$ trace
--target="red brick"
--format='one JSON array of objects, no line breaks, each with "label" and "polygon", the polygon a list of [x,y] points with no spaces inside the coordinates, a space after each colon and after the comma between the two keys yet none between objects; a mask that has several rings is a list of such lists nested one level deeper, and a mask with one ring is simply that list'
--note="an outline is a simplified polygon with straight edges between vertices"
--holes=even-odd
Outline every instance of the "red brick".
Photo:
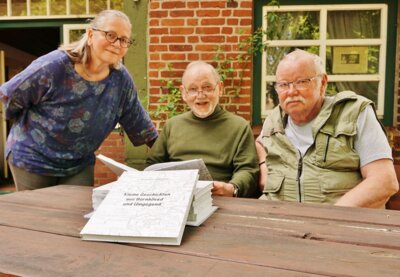
[{"label": "red brick", "polygon": [[170,45],[169,47],[169,51],[192,51],[193,48],[192,45]]},{"label": "red brick", "polygon": [[225,23],[225,18],[209,18],[207,19],[202,19],[201,21],[201,25],[224,25]]},{"label": "red brick", "polygon": [[183,26],[185,22],[184,19],[162,19],[161,21],[161,25],[164,26]]},{"label": "red brick", "polygon": [[161,39],[161,43],[184,43],[185,41],[185,37],[183,36],[163,36]]},{"label": "red brick", "polygon": [[240,25],[243,26],[252,26],[252,19],[241,19],[240,21]]},{"label": "red brick", "polygon": [[219,34],[220,32],[220,28],[218,27],[199,27],[197,28],[196,29],[196,33],[199,34],[208,34],[206,35],[215,34]]},{"label": "red brick", "polygon": [[201,8],[217,8],[224,9],[225,7],[225,2],[227,1],[201,1]]},{"label": "red brick", "polygon": [[152,53],[149,55],[150,59],[150,60],[155,61],[160,60],[160,54],[156,53]]},{"label": "red brick", "polygon": [[215,53],[202,53],[201,56],[201,60],[206,61],[210,61],[214,60],[215,56]]},{"label": "red brick", "polygon": [[186,7],[185,2],[186,1],[163,1],[161,7],[163,9],[169,9],[180,8],[184,8]]},{"label": "red brick", "polygon": [[188,43],[195,43],[199,42],[199,37],[197,36],[191,36],[189,37],[188,38]]},{"label": "red brick", "polygon": [[185,60],[186,56],[185,54],[179,53],[164,53],[166,54],[162,54],[161,57],[162,60],[169,60],[167,61],[174,60]]},{"label": "red brick", "polygon": [[236,17],[250,17],[251,19],[252,15],[252,11],[250,10],[234,10],[233,12],[233,16]]},{"label": "red brick", "polygon": [[225,17],[230,17],[232,13],[232,10],[231,10],[226,9],[222,11],[222,16]]},{"label": "red brick", "polygon": [[151,36],[150,39],[150,43],[153,44],[158,44],[160,41],[160,37],[158,36]]},{"label": "red brick", "polygon": [[189,53],[188,56],[188,60],[191,61],[195,61],[199,60],[199,54],[197,53]]},{"label": "red brick", "polygon": [[197,10],[196,12],[196,16],[201,17],[216,17],[220,16],[220,10]]},{"label": "red brick", "polygon": [[168,34],[168,28],[149,28],[149,34],[152,35]]},{"label": "red brick", "polygon": [[165,68],[166,64],[165,62],[151,62],[150,60],[149,64],[149,68],[152,69],[156,69]]},{"label": "red brick", "polygon": [[182,61],[182,62],[172,62],[171,65],[172,63],[172,68],[177,69],[186,69],[187,66],[189,62],[185,62],[182,60],[186,60],[184,59],[178,59]]},{"label": "red brick", "polygon": [[247,1],[243,1],[240,3],[240,7],[243,8],[251,8],[252,10],[253,6],[253,1],[249,1],[245,2]]},{"label": "red brick", "polygon": [[187,6],[190,10],[191,9],[199,8],[199,2],[201,1],[190,1],[192,2],[187,2]]},{"label": "red brick", "polygon": [[196,45],[195,48],[196,51],[213,51],[213,52],[217,50],[218,49],[218,45]]},{"label": "red brick", "polygon": [[228,18],[227,20],[227,24],[229,25],[236,26],[238,25],[239,20],[235,18]]},{"label": "red brick", "polygon": [[170,31],[171,34],[179,34],[183,35],[187,34],[185,35],[193,34],[194,32],[194,28],[187,28],[182,27],[178,28],[171,28]]},{"label": "red brick", "polygon": [[160,76],[159,75],[157,71],[149,71],[148,73],[148,77],[152,78],[156,78]]},{"label": "red brick", "polygon": [[238,37],[236,36],[228,36],[226,42],[231,43],[237,43],[238,41]]},{"label": "red brick", "polygon": [[159,20],[157,19],[153,19],[149,21],[149,26],[159,26]]},{"label": "red brick", "polygon": [[165,71],[161,72],[161,77],[164,78],[180,78],[182,76],[183,72],[184,71],[177,71],[173,70],[175,71]]},{"label": "red brick", "polygon": [[201,39],[202,42],[206,42],[206,43],[208,42],[221,43],[225,41],[225,37],[223,36],[202,36]]},{"label": "red brick", "polygon": [[152,9],[149,13],[149,18],[164,18],[168,16],[168,11],[160,11],[162,10],[156,11],[152,11]]},{"label": "red brick", "polygon": [[169,13],[170,16],[173,17],[193,17],[194,15],[194,11],[192,10],[171,10]]},{"label": "red brick", "polygon": [[150,10],[157,9],[160,7],[160,3],[158,2],[150,1]]},{"label": "red brick", "polygon": [[231,27],[222,27],[221,32],[223,34],[232,34],[233,32],[233,28]]},{"label": "red brick", "polygon": [[167,45],[150,45],[149,47],[149,51],[152,52],[167,51],[168,51],[168,49]]},{"label": "red brick", "polygon": [[190,26],[198,26],[199,24],[198,22],[200,21],[197,19],[188,19],[187,21],[187,25]]}]

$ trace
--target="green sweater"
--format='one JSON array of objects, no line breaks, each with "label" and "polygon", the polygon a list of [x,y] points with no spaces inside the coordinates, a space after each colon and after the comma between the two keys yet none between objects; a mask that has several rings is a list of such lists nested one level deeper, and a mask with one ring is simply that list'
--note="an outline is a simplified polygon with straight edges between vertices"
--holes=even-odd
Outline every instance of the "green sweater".
[{"label": "green sweater", "polygon": [[179,161],[202,158],[215,181],[228,182],[239,186],[239,197],[250,197],[255,195],[257,187],[259,169],[257,156],[252,131],[247,121],[240,117],[224,110],[218,105],[213,114],[206,118],[198,118],[191,111],[172,118],[167,121],[160,135],[151,149],[147,160],[147,164],[152,164],[171,161]]}]

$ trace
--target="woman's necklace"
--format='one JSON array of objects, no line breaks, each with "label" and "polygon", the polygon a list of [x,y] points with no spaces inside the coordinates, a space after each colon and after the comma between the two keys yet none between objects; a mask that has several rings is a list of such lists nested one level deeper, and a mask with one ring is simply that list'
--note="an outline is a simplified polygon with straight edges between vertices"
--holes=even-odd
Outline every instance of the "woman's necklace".
[{"label": "woman's necklace", "polygon": [[109,69],[104,70],[97,73],[90,73],[87,66],[83,64],[80,64],[81,70],[81,74],[82,72],[84,76],[82,77],[87,77],[84,79],[88,79],[90,81],[98,81],[104,79],[109,73]]}]

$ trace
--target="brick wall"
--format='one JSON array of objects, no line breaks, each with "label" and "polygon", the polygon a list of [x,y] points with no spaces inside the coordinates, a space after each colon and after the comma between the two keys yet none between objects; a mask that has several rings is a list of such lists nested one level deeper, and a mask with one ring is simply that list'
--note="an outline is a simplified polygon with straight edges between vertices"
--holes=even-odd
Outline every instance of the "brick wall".
[{"label": "brick wall", "polygon": [[[117,132],[112,132],[106,139],[102,144],[96,152],[96,156],[98,154],[102,154],[121,163],[125,163],[125,151],[124,138]],[[117,176],[100,161],[96,159],[95,170],[95,186],[102,185],[116,180]]]},{"label": "brick wall", "polygon": [[[169,0],[150,0],[149,7],[148,29],[149,35],[148,77],[149,83],[149,110],[154,112],[161,103],[157,103],[163,93],[169,92],[160,88],[166,85],[162,80],[174,80],[176,85],[180,85],[180,79],[188,63],[192,61],[201,60],[212,63],[215,67],[218,63],[230,58],[234,60],[237,55],[243,51],[238,49],[239,42],[247,37],[252,31],[253,0],[222,1],[202,0],[173,1]],[[221,98],[221,102],[225,108],[251,121],[251,86],[252,66],[251,62],[242,63],[234,62],[228,67],[235,68],[234,72],[224,81],[225,87],[225,95]],[[155,119],[158,129],[163,124],[159,119]],[[165,70],[168,65],[172,66],[170,70]],[[217,52],[219,57],[215,59]],[[223,50],[218,52],[218,48]],[[168,116],[164,115],[164,120]]]}]

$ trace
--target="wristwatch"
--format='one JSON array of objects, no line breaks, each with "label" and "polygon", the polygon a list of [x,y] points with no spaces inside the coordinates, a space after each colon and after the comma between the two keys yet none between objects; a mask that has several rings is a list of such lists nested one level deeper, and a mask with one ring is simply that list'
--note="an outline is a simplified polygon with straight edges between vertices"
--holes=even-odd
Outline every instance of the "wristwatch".
[{"label": "wristwatch", "polygon": [[239,191],[239,187],[237,185],[233,184],[232,184],[234,188],[233,195],[233,197],[238,197]]}]

